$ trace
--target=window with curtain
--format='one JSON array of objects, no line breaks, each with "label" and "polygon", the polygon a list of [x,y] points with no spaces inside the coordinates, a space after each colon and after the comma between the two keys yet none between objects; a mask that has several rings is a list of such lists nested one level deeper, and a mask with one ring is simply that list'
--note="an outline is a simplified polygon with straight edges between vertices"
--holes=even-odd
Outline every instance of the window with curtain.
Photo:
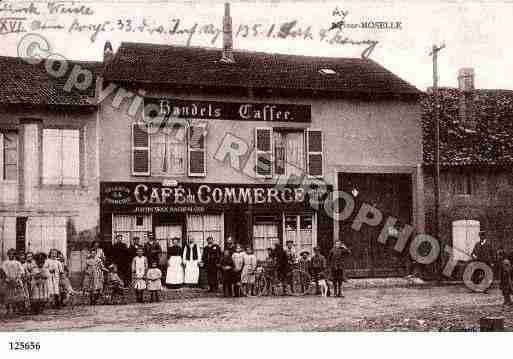
[{"label": "window with curtain", "polygon": [[152,231],[152,215],[114,215],[112,222],[112,240],[115,240],[116,236],[121,235],[123,242],[128,246],[131,244],[132,240],[136,237],[140,238],[140,243],[143,244],[147,241],[148,233]]},{"label": "window with curtain", "polygon": [[274,136],[274,170],[276,175],[284,175],[289,176],[293,175],[300,176],[304,173],[306,167],[305,162],[305,142],[303,130],[299,131],[281,131],[275,130],[273,134]]},{"label": "window with curtain", "polygon": [[310,214],[305,214],[297,215],[293,215],[285,215],[284,226],[285,241],[293,241],[297,254],[298,254],[305,250],[312,254],[314,245],[314,234],[313,225],[314,217]]},{"label": "window with curtain", "polygon": [[42,156],[43,160],[42,177],[42,184],[71,185],[78,185],[80,182],[80,130],[76,129],[43,129],[43,150]]},{"label": "window with curtain", "polygon": [[185,127],[176,125],[170,128],[168,127],[163,128],[150,136],[151,140],[151,174],[155,176],[162,176],[185,175],[186,158],[186,144]]},{"label": "window with curtain", "polygon": [[265,260],[267,256],[267,248],[273,248],[275,244],[279,242],[278,229],[278,224],[274,223],[256,222],[253,227],[253,245],[255,254],[258,260]]},{"label": "window with curtain", "polygon": [[223,218],[221,214],[189,214],[187,217],[187,237],[194,239],[195,243],[202,249],[207,245],[206,239],[211,236],[216,244],[223,246]]}]

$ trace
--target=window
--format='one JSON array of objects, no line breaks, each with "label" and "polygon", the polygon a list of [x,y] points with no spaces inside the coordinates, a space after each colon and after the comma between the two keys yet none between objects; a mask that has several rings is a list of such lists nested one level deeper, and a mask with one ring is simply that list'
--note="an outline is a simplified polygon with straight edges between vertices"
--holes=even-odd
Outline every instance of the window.
[{"label": "window", "polygon": [[189,147],[189,176],[206,176],[206,146],[205,142],[206,136],[206,126],[202,125],[191,125],[189,129],[188,143]]},{"label": "window", "polygon": [[121,235],[122,237],[122,241],[128,246],[136,236],[140,239],[140,243],[143,244],[147,241],[148,233],[152,231],[152,219],[151,215],[113,215],[112,224],[112,237],[114,241],[116,236]]},{"label": "window", "polygon": [[257,217],[253,226],[253,231],[254,251],[256,256],[258,260],[265,260],[267,256],[267,248],[273,248],[275,244],[279,242],[278,229],[278,224],[260,219]]},{"label": "window", "polygon": [[186,130],[184,126],[178,125],[171,128],[165,127],[150,136],[151,138],[151,174],[155,176],[163,176],[184,175],[185,173],[186,159],[186,139],[185,134]]},{"label": "window", "polygon": [[288,241],[293,241],[297,254],[305,250],[312,254],[315,243],[314,216],[310,214],[292,215],[288,214],[284,216],[284,239],[285,243]]},{"label": "window", "polygon": [[274,131],[274,145],[275,155],[274,170],[276,175],[288,175],[286,176],[294,175],[301,176],[304,172],[306,168],[305,163],[305,151],[304,130],[298,131]]},{"label": "window", "polygon": [[462,170],[460,170],[454,174],[454,193],[457,195],[471,195],[472,193],[472,177],[470,172]]},{"label": "window", "polygon": [[316,177],[322,177],[323,173],[323,141],[322,132],[318,130],[313,130],[309,129],[306,131],[307,137],[307,172],[309,176]]},{"label": "window", "polygon": [[223,246],[223,227],[224,219],[222,214],[217,215],[203,214],[195,215],[197,214],[189,214],[187,217],[187,237],[194,239],[195,243],[202,249],[206,246],[206,239],[211,236],[216,244]]},{"label": "window", "polygon": [[149,131],[145,123],[133,123],[132,126],[132,174],[137,176],[140,175],[146,175],[146,176],[150,174],[150,148]]},{"label": "window", "polygon": [[258,176],[265,177],[271,177],[273,172],[272,164],[273,144],[273,128],[255,128],[255,138],[256,158],[255,171]]},{"label": "window", "polygon": [[17,181],[18,152],[18,135],[16,131],[2,131],[0,134],[0,179],[6,181]]},{"label": "window", "polygon": [[50,249],[54,248],[61,251],[66,256],[66,217],[28,217],[26,224],[26,233],[27,243],[26,250],[34,253],[39,252],[43,252],[48,253]]},{"label": "window", "polygon": [[78,185],[80,182],[79,170],[80,164],[80,130],[76,129],[43,129],[43,157],[42,184],[71,185]]}]

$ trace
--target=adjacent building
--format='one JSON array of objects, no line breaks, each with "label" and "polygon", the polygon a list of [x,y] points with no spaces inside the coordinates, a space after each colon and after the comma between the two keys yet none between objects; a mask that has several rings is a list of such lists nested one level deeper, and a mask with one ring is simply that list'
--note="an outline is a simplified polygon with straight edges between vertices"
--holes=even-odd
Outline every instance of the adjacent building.
[{"label": "adjacent building", "polygon": [[98,150],[98,119],[94,96],[94,86],[84,90],[68,89],[66,83],[73,68],[84,68],[96,77],[102,63],[68,62],[66,72],[57,77],[50,75],[56,73],[46,70],[53,65],[44,62],[34,65],[22,58],[0,57],[0,171],[0,257],[4,258],[9,247],[22,251],[47,251],[51,248],[56,248],[69,256],[74,248],[86,245],[98,235],[99,155]]}]

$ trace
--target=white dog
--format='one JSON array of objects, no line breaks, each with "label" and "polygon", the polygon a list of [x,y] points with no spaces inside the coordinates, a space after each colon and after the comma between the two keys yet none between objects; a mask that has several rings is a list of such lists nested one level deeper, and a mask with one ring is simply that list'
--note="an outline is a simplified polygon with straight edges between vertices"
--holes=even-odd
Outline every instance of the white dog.
[{"label": "white dog", "polygon": [[328,281],[325,279],[319,279],[318,282],[319,287],[321,292],[321,296],[323,297],[327,297],[328,289]]}]

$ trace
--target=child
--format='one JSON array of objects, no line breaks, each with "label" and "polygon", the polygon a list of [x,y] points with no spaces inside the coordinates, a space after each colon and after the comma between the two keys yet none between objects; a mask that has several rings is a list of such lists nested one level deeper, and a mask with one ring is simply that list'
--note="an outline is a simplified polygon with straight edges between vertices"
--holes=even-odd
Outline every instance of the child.
[{"label": "child", "polygon": [[60,299],[60,303],[63,305],[69,303],[70,299],[75,293],[74,289],[72,288],[71,283],[69,277],[69,271],[67,267],[64,267],[63,271],[61,275],[59,283]]},{"label": "child", "polygon": [[[309,253],[308,251],[303,251],[300,253],[300,257],[298,261],[298,266],[299,270],[309,275],[311,272],[310,264]],[[304,283],[304,280],[301,280],[301,286],[302,292],[306,292],[305,291],[307,287],[307,283]],[[304,277],[310,277],[308,276],[304,275],[306,276]]]},{"label": "child", "polygon": [[2,263],[2,269],[5,274],[6,292],[6,300],[7,310],[9,313],[9,309],[13,313],[16,311],[20,311],[28,299],[27,295],[28,293],[24,285],[25,270],[20,262],[16,258],[16,251],[13,249],[9,249],[7,253],[8,259]]},{"label": "child", "polygon": [[511,299],[512,285],[512,272],[511,263],[508,259],[504,259],[501,264],[500,273],[500,286],[504,299],[504,305],[512,305]]},{"label": "child", "polygon": [[160,302],[159,293],[162,289],[162,281],[161,283],[162,273],[158,267],[158,263],[155,261],[153,261],[151,267],[148,271],[146,276],[147,278],[147,288],[150,293],[150,302],[155,302],[153,301]]},{"label": "child", "polygon": [[243,259],[243,267],[242,271],[241,280],[243,288],[243,292],[247,294],[254,295],[254,289],[256,278],[255,272],[257,265],[257,259],[251,247],[247,247]]},{"label": "child", "polygon": [[118,274],[118,270],[116,265],[115,264],[111,264],[108,269],[109,269],[109,272],[107,276],[107,285],[110,289],[113,301],[114,297],[119,298],[123,296],[123,283],[121,279]]},{"label": "child", "polygon": [[49,298],[49,294],[47,285],[50,274],[48,270],[45,266],[46,254],[42,253],[37,253],[34,257],[35,264],[32,268],[30,273],[31,277],[31,304],[32,310],[34,314],[40,314]]},{"label": "child", "polygon": [[136,248],[136,257],[133,258],[132,263],[132,270],[133,286],[135,290],[136,294],[136,299],[138,303],[143,303],[144,290],[146,289],[146,283],[145,279],[148,268],[148,264],[147,259],[143,254],[143,247]]},{"label": "child", "polygon": [[59,285],[61,275],[63,272],[63,267],[61,263],[58,259],[58,251],[55,249],[51,249],[49,252],[49,258],[46,260],[45,265],[51,276],[48,279],[48,288],[50,297],[53,298],[55,308],[59,308],[62,304],[60,300],[60,289],[59,291],[60,283]]},{"label": "child", "polygon": [[234,262],[232,258],[230,250],[224,249],[223,256],[220,263],[220,267],[222,272],[223,278],[223,292],[225,297],[231,297],[233,294],[233,274]]},{"label": "child", "polygon": [[86,266],[84,275],[83,290],[89,293],[90,301],[90,305],[95,305],[97,301],[104,286],[104,273],[106,270],[103,265],[101,259],[96,256],[96,251],[93,247],[89,253],[85,262]]},{"label": "child", "polygon": [[241,245],[237,243],[235,253],[233,253],[232,258],[234,263],[233,272],[234,297],[241,297],[241,279],[242,271],[244,263],[244,254]]}]

